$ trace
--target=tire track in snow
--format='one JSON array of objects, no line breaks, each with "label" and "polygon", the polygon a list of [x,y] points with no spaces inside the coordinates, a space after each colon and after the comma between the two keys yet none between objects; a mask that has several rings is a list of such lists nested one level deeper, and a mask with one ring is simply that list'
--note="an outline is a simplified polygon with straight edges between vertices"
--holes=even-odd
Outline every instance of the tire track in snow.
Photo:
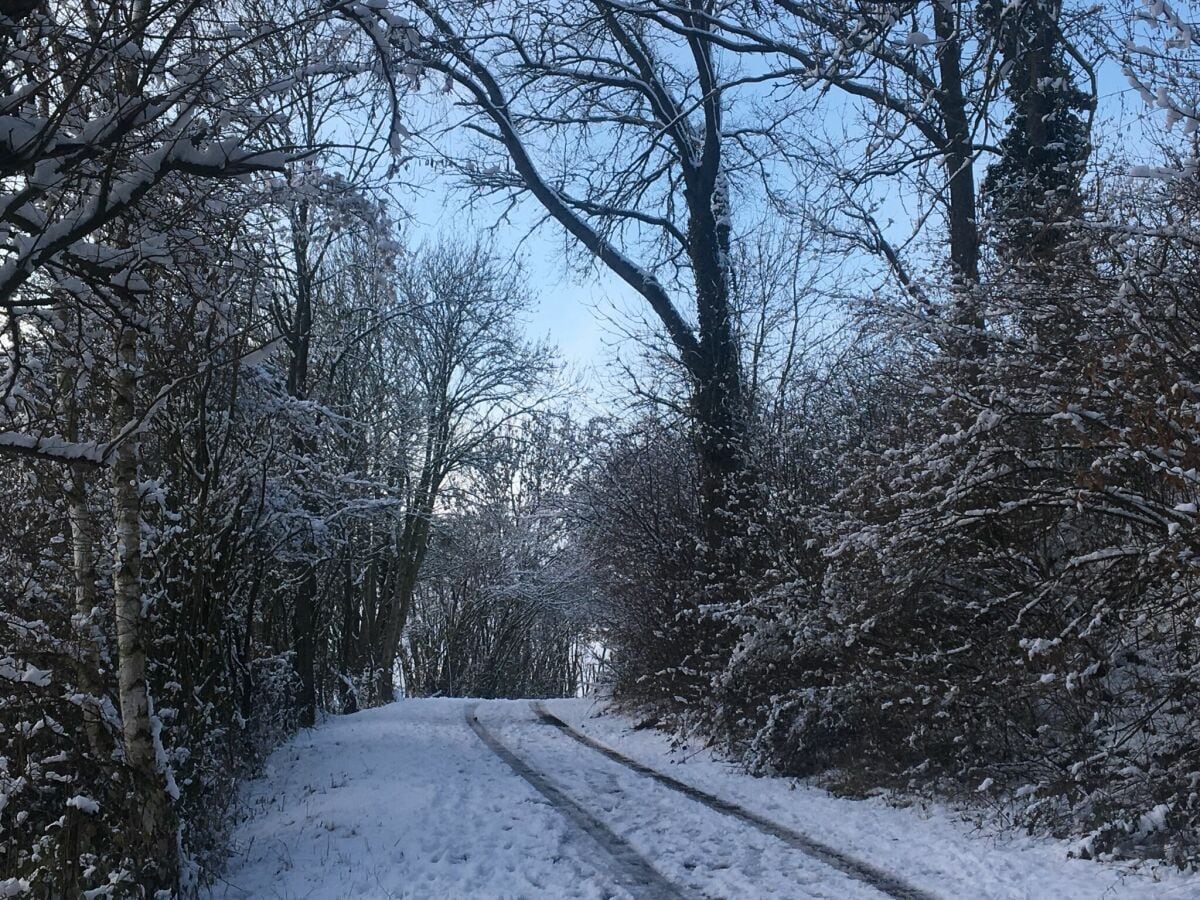
[{"label": "tire track in snow", "polygon": [[616,875],[617,885],[639,900],[683,900],[683,894],[645,859],[613,831],[573,801],[525,762],[513,753],[485,728],[475,715],[477,703],[466,706],[465,717],[468,725],[488,748],[549,802],[558,811],[573,824],[592,838],[619,865]]},{"label": "tire track in snow", "polygon": [[541,721],[558,729],[577,742],[634,771],[680,793],[709,808],[742,821],[835,869],[898,900],[936,900],[935,896],[911,885],[894,875],[767,818],[645,765],[578,731],[548,711],[542,703],[535,701],[530,706]]}]

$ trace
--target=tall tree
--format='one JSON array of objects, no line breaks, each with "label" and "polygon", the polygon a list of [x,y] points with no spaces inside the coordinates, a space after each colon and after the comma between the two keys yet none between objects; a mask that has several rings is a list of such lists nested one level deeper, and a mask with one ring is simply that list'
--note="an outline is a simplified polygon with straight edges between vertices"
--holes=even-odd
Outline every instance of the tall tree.
[{"label": "tall tree", "polygon": [[[180,872],[179,792],[153,696],[155,673],[166,664],[166,652],[152,652],[154,627],[176,611],[164,597],[183,605],[171,569],[142,564],[171,545],[151,522],[172,496],[160,483],[162,436],[172,433],[155,420],[216,368],[238,368],[231,344],[249,349],[267,334],[238,335],[229,322],[258,325],[255,315],[211,288],[220,282],[213,260],[239,265],[238,237],[216,227],[222,207],[241,206],[247,182],[261,188],[263,173],[278,172],[315,148],[300,141],[273,141],[270,129],[281,82],[318,76],[307,64],[292,67],[267,52],[268,37],[314,30],[339,34],[349,59],[331,77],[360,83],[375,65],[387,72],[392,60],[383,49],[390,27],[378,12],[356,6],[288,7],[270,20],[255,17],[246,5],[178,0],[10,4],[0,22],[0,178],[6,200],[0,207],[0,344],[0,453],[44,474],[46,465],[64,465],[74,563],[75,635],[84,638],[85,653],[55,653],[73,660],[71,682],[82,687],[94,766],[112,778],[96,777],[92,786],[125,785],[128,793],[114,802],[110,821],[120,821],[120,838],[87,849],[105,855],[115,877],[135,882],[145,891],[174,889]],[[39,872],[49,893],[77,893],[86,879],[110,874],[72,862],[57,885],[36,861],[54,857],[32,846],[2,866]],[[165,376],[150,360],[173,341],[184,374]],[[14,607],[27,614],[36,600],[55,611],[54,594],[16,592]],[[215,487],[218,477],[202,452],[196,456],[202,492]],[[213,606],[202,596],[181,618],[192,624]],[[99,752],[111,724],[123,752]],[[106,546],[112,546],[111,580],[98,578]],[[88,499],[104,485],[112,500],[107,510]],[[112,645],[94,639],[101,627],[111,629]],[[172,663],[205,663],[180,651]],[[188,340],[191,325],[211,339]],[[102,596],[110,612],[97,613]]]},{"label": "tall tree", "polygon": [[[870,0],[845,0],[831,5],[789,0],[723,5],[707,13],[713,30],[730,50],[760,59],[769,77],[814,92],[822,104],[854,115],[856,122],[841,135],[844,148],[815,142],[810,152],[830,160],[825,176],[836,181],[839,198],[829,218],[847,223],[835,230],[869,252],[881,255],[901,285],[924,305],[939,293],[948,293],[957,352],[977,356],[983,352],[984,322],[971,288],[979,283],[983,242],[976,171],[980,158],[997,150],[987,139],[1008,68],[994,33],[983,25],[988,13],[968,3],[927,0],[881,3]],[[945,223],[934,244],[942,249],[935,261],[949,273],[948,292],[924,288],[914,273],[923,261],[904,256],[915,235],[898,234],[880,219],[881,197],[908,198],[919,211],[912,219],[918,232],[931,217]],[[675,8],[674,0],[660,0],[648,6]],[[1005,38],[1017,40],[1011,28]]]},{"label": "tall tree", "polygon": [[519,269],[503,263],[478,240],[473,243],[440,243],[420,252],[399,274],[399,288],[409,311],[404,323],[406,334],[394,351],[408,355],[415,384],[411,454],[406,480],[404,516],[394,536],[386,596],[380,597],[375,654],[379,693],[384,700],[392,697],[393,675],[402,637],[429,546],[433,520],[448,479],[485,461],[492,436],[535,404],[555,365],[546,347],[528,342],[516,327],[528,301]]},{"label": "tall tree", "polygon": [[704,3],[662,8],[661,19],[645,15],[643,7],[604,0],[573,0],[547,8],[532,3],[483,13],[473,4],[439,4],[418,0],[410,4],[419,36],[408,56],[419,70],[438,73],[464,113],[460,124],[483,139],[482,161],[460,156],[452,160],[455,170],[481,194],[531,198],[595,260],[641,295],[661,323],[689,380],[696,439],[703,470],[702,492],[707,538],[718,545],[729,525],[744,461],[745,408],[731,297],[731,240],[738,178],[755,170],[754,154],[746,152],[769,129],[728,118],[730,93],[755,78],[728,70]]},{"label": "tall tree", "polygon": [[1062,5],[1060,0],[1034,0],[1008,5],[989,0],[980,5],[980,21],[994,32],[1005,74],[1004,93],[1011,107],[996,161],[988,167],[983,197],[990,206],[992,225],[998,230],[999,252],[1010,260],[1020,258],[1030,265],[1047,265],[1063,240],[1061,225],[1079,216],[1082,211],[1081,182],[1089,150],[1088,115],[1095,102],[1076,86],[1076,74],[1067,63],[1069,46],[1061,30]]}]

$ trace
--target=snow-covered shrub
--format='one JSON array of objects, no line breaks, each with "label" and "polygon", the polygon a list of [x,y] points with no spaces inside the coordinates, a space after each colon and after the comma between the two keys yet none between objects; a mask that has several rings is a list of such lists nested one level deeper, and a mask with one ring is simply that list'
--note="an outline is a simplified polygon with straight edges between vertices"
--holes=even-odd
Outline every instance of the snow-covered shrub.
[{"label": "snow-covered shrub", "polygon": [[[913,407],[892,448],[864,453],[859,478],[829,502],[826,568],[819,590],[775,588],[758,596],[752,606],[778,610],[749,631],[731,665],[732,680],[760,675],[764,690],[750,733],[756,761],[780,770],[807,773],[836,768],[907,786],[931,785],[1008,800],[1022,821],[1075,834],[1087,833],[1086,853],[1148,854],[1194,864],[1198,849],[1200,759],[1193,736],[1200,723],[1196,513],[1200,431],[1200,382],[1194,348],[1200,344],[1200,259],[1175,230],[1100,228],[1048,278],[1009,273],[982,297],[992,325],[985,358],[940,354],[912,364]],[[1177,223],[1191,207],[1189,182],[1171,199]]]},{"label": "snow-covered shrub", "polygon": [[114,840],[120,836],[128,781],[108,757],[115,745],[114,708],[80,689],[87,649],[72,621],[74,605],[69,575],[55,549],[63,546],[64,505],[47,502],[47,487],[56,481],[52,467],[0,467],[0,489],[7,499],[0,528],[0,716],[0,874],[41,886],[49,883],[68,893],[94,884],[90,868],[100,866],[102,878],[136,864]]},{"label": "snow-covered shrub", "polygon": [[598,600],[591,613],[602,632],[604,643],[614,651],[610,675],[616,697],[665,709],[699,705],[707,691],[708,675],[697,656],[708,651],[702,638],[707,629],[696,602],[704,588],[701,561],[704,550],[699,534],[698,467],[693,448],[679,427],[647,418],[631,428],[598,429],[590,460],[575,491],[575,509],[582,545],[595,570]]},{"label": "snow-covered shrub", "polygon": [[[814,754],[782,760],[780,748],[789,746],[805,720],[822,743],[834,748],[846,744],[845,736],[871,727],[868,722],[852,718],[828,700],[841,687],[836,680],[838,649],[821,640],[826,627],[822,586],[829,566],[825,551],[834,529],[836,496],[860,475],[862,455],[888,446],[909,402],[907,383],[896,378],[908,360],[882,344],[865,343],[858,351],[833,356],[823,368],[817,358],[780,405],[773,430],[759,426],[752,439],[756,484],[743,506],[735,553],[741,561],[737,586],[724,603],[709,607],[710,614],[726,619],[739,639],[713,676],[712,707],[703,715],[710,728],[754,768],[819,771],[826,763]],[[858,694],[862,686],[845,686]]]}]

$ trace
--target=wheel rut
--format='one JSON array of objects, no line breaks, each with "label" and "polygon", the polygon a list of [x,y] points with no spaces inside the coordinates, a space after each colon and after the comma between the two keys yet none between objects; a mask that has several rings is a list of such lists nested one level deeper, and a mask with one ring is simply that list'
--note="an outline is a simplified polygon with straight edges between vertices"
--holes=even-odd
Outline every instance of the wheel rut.
[{"label": "wheel rut", "polygon": [[617,885],[638,900],[682,900],[686,896],[615,832],[562,792],[544,776],[511,751],[480,722],[476,715],[477,704],[471,704],[465,710],[466,722],[483,743],[515,773],[538,792],[565,818],[594,841],[611,857],[615,864],[614,877]]},{"label": "wheel rut", "polygon": [[938,900],[934,895],[910,884],[886,871],[795,830],[782,825],[743,807],[688,784],[637,761],[578,731],[548,711],[542,703],[535,701],[530,704],[534,712],[543,723],[555,727],[568,737],[637,773],[653,780],[715,811],[739,820],[779,840],[821,862],[897,900]]}]

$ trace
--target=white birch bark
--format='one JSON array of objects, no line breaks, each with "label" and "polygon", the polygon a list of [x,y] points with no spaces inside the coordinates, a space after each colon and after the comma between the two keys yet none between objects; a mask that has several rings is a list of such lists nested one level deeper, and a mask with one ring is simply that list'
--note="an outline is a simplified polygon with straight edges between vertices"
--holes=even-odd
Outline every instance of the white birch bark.
[{"label": "white birch bark", "polygon": [[[138,485],[138,438],[135,430],[130,430],[117,446],[112,463],[112,493],[116,540],[113,581],[118,655],[118,691],[126,762],[131,768],[140,798],[142,826],[146,840],[147,868],[156,868],[161,887],[173,883],[177,860],[174,815],[157,758],[151,720],[147,673],[145,613],[141,588],[140,497]],[[112,425],[115,439],[135,420],[139,359],[137,330],[128,326],[121,328],[117,350],[117,371],[113,382]]]},{"label": "white birch bark", "polygon": [[[101,658],[94,629],[93,612],[97,605],[96,553],[97,527],[87,501],[87,484],[83,466],[77,463],[70,466],[65,490],[72,541],[76,615],[73,623],[80,650],[76,667],[79,688],[88,698],[83,707],[84,726],[90,748],[96,757],[103,758],[111,752],[112,747],[105,734],[99,709],[104,693],[101,677]],[[75,350],[67,340],[71,322],[65,311],[59,318],[60,341],[63,345],[65,361],[61,368],[58,385],[65,420],[64,435],[68,441],[79,441],[79,409],[76,387],[78,375]]]}]

